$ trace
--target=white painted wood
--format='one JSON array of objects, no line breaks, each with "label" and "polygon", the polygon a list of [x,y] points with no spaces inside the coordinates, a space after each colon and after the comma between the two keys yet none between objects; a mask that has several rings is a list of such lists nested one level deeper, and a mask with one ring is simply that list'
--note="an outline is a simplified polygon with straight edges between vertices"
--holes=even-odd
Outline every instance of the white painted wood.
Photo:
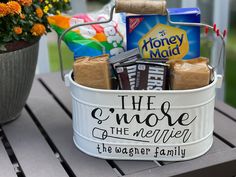
[{"label": "white painted wood", "polygon": [[182,0],[182,4],[181,4],[183,8],[192,7],[196,7],[197,5],[197,0]]},{"label": "white painted wood", "polygon": [[51,72],[50,71],[50,69],[49,64],[50,66],[48,49],[47,40],[47,36],[42,36],[40,40],[39,50],[38,61],[36,70],[36,74],[45,73]]},{"label": "white painted wood", "polygon": [[[222,31],[228,28],[229,18],[229,10],[230,0],[223,0],[225,1],[219,0],[214,0],[214,5],[213,22],[217,24],[217,28],[221,29],[219,30]],[[220,40],[215,40],[213,47],[212,52],[213,65],[215,65],[217,64],[217,60],[219,57],[219,53],[221,45]],[[223,83],[222,88],[217,90],[217,99],[224,101],[225,85],[225,83]],[[219,65],[217,73],[223,73],[224,70],[223,65],[223,60]]]}]

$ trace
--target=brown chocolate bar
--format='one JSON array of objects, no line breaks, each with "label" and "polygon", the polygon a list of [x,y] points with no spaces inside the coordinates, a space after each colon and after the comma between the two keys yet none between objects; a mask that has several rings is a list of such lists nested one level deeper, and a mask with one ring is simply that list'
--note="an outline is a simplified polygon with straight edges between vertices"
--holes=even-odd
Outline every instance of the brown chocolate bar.
[{"label": "brown chocolate bar", "polygon": [[121,65],[117,67],[116,66],[116,70],[119,82],[120,88],[122,90],[135,90],[136,73],[137,67],[135,63],[126,65]]},{"label": "brown chocolate bar", "polygon": [[168,65],[167,65],[163,63],[143,62],[138,62],[137,67],[136,87],[137,90],[167,90],[168,88]]}]

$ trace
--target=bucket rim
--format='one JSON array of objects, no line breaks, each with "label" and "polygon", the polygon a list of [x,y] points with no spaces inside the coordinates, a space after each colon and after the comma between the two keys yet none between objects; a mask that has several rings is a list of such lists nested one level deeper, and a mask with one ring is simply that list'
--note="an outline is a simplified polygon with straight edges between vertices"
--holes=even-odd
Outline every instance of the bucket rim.
[{"label": "bucket rim", "polygon": [[193,93],[207,90],[211,88],[217,84],[218,76],[219,76],[215,71],[214,74],[214,81],[210,84],[206,86],[200,88],[184,90],[116,90],[100,89],[92,88],[81,85],[75,82],[72,78],[73,70],[72,70],[67,74],[66,75],[66,79],[68,79],[70,83],[72,83],[74,86],[79,88],[85,90],[92,92],[103,93],[111,93],[109,94],[118,93],[125,93],[123,92],[130,94],[146,93],[153,94],[159,93],[162,94],[174,94],[179,93],[179,94],[183,93],[184,94],[189,93]]}]

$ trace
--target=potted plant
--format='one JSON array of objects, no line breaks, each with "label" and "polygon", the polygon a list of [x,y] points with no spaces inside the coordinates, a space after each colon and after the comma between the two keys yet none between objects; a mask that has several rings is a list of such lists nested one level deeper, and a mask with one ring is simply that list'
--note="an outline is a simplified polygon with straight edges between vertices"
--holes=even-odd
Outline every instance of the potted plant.
[{"label": "potted plant", "polygon": [[38,54],[39,41],[40,37],[50,31],[50,27],[47,18],[50,14],[58,14],[71,8],[70,5],[69,0],[2,0],[0,3],[0,124],[13,120],[19,116],[24,106],[30,91],[35,72]]}]

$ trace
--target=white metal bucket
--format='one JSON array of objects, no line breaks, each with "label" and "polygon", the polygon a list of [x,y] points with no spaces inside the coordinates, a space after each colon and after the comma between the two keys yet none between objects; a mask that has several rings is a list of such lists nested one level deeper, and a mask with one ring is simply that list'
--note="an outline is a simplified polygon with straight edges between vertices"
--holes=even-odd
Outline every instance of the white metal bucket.
[{"label": "white metal bucket", "polygon": [[73,106],[73,117],[74,143],[80,150],[92,156],[107,159],[145,160],[181,161],[195,158],[204,154],[209,150],[213,142],[214,116],[215,88],[221,87],[222,77],[215,73],[216,79],[208,86],[199,89],[175,91],[171,90],[167,91],[135,91],[113,90],[102,90],[85,87],[78,84],[72,80],[72,70],[65,78],[65,82],[71,91]]}]

